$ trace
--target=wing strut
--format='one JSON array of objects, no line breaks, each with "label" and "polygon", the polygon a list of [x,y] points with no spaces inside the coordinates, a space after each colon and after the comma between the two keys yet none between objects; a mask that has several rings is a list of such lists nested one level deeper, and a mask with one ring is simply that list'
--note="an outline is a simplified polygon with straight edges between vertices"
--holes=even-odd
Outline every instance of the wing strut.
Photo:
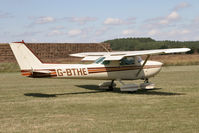
[{"label": "wing strut", "polygon": [[102,44],[101,45],[109,54],[110,51]]},{"label": "wing strut", "polygon": [[147,57],[144,62],[143,64],[136,75],[137,78],[138,76],[139,75],[141,71],[144,67],[146,63],[150,57],[152,55],[147,55]]}]

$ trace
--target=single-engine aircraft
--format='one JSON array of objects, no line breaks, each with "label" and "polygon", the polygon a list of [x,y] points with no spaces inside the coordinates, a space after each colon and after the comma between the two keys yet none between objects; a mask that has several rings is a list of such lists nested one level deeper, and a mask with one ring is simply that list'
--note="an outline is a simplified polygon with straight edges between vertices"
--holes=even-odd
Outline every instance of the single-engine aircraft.
[{"label": "single-engine aircraft", "polygon": [[[163,63],[155,61],[149,61],[150,56],[154,54],[165,54],[186,52],[191,50],[188,48],[181,48],[163,49],[153,50],[133,51],[111,52],[91,52],[71,54],[71,56],[82,57],[84,61],[93,61],[93,64],[54,64],[44,63],[38,58],[24,41],[19,42],[14,42],[9,44],[13,52],[20,67],[22,75],[35,78],[50,77],[76,79],[74,78],[83,79],[108,80],[111,82],[105,82],[100,84],[99,87],[102,88],[112,90],[116,85],[114,81],[118,81],[121,83],[120,88],[121,91],[136,91],[139,89],[154,89],[154,84],[149,82],[149,78],[154,76],[160,72]],[[145,80],[142,84],[138,85],[134,84],[126,84],[121,80],[137,80],[139,79]],[[146,59],[143,61],[141,57],[142,55],[146,55]]]}]

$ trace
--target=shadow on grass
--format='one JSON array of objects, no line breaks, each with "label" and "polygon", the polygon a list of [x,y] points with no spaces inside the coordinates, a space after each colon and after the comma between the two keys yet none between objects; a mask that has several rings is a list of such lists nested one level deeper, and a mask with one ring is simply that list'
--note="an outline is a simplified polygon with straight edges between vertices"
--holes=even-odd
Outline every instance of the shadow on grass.
[{"label": "shadow on grass", "polygon": [[104,92],[108,92],[105,90],[100,90],[102,91],[98,91],[84,92],[79,92],[65,93],[55,94],[51,94],[37,93],[26,93],[23,95],[27,96],[38,97],[42,98],[46,98],[55,97],[61,95],[71,95],[86,94],[99,93]]},{"label": "shadow on grass", "polygon": [[56,95],[54,94],[50,94],[36,93],[26,93],[23,95],[27,96],[38,97],[42,97],[40,98],[44,97],[43,98],[56,97]]},{"label": "shadow on grass", "polygon": [[114,93],[127,94],[131,94],[138,95],[136,94],[145,95],[153,95],[166,96],[181,95],[185,95],[184,93],[180,93],[166,92],[156,91],[154,90],[159,90],[162,88],[156,88],[152,90],[139,90],[135,92],[121,92],[119,88],[115,88],[113,91],[109,91],[104,89],[100,89],[97,85],[77,85],[77,87],[83,88],[88,90],[92,90],[93,91],[76,92],[68,93],[52,94],[35,93],[26,93],[23,95],[28,96],[44,98],[48,98],[55,97],[61,95],[75,95],[84,94],[101,93],[105,93],[109,92]]},{"label": "shadow on grass", "polygon": [[[180,93],[166,92],[156,91],[154,90],[159,90],[163,88],[157,88],[145,90],[140,90],[133,92],[121,92],[119,88],[114,88],[114,89],[113,91],[109,91],[105,90],[103,91],[115,93],[127,94],[125,93],[132,94],[138,94],[153,95],[161,95],[165,96],[180,95],[185,95],[184,93]],[[104,89],[100,89],[97,85],[77,85],[77,87],[78,87],[90,90],[102,90]]]}]

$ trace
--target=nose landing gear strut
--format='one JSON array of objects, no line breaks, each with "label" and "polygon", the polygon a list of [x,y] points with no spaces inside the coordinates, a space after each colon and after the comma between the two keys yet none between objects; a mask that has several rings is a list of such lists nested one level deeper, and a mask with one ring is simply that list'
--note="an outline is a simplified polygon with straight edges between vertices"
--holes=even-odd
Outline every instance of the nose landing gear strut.
[{"label": "nose landing gear strut", "polygon": [[140,84],[140,89],[154,89],[155,88],[155,84],[149,82],[148,78],[146,78],[144,82],[145,83]]}]

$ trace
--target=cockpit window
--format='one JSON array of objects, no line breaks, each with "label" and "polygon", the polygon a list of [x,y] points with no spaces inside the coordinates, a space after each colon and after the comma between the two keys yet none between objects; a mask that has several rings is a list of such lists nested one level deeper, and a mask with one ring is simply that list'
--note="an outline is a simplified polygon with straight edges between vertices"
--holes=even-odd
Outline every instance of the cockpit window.
[{"label": "cockpit window", "polygon": [[102,57],[98,58],[95,62],[97,64],[98,64],[102,63],[105,58],[106,57]]},{"label": "cockpit window", "polygon": [[101,64],[108,65],[110,64],[110,61],[105,61],[107,60],[103,61],[103,63]]},{"label": "cockpit window", "polygon": [[135,64],[135,58],[133,57],[127,57],[123,58],[120,62],[120,65],[130,65]]},{"label": "cockpit window", "polygon": [[142,60],[141,56],[137,56],[137,60],[139,64],[140,62],[141,64]]}]

